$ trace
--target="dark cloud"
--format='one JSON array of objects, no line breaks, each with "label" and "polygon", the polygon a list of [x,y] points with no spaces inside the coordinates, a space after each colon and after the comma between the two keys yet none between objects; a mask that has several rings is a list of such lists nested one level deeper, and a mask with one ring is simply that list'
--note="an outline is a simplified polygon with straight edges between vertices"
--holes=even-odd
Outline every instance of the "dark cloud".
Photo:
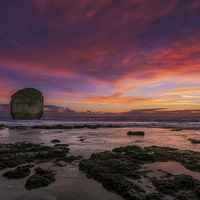
[{"label": "dark cloud", "polygon": [[[182,43],[180,47],[184,47],[186,43],[191,41],[191,37],[198,39],[200,28],[199,22],[200,14],[200,6],[197,4],[192,5],[186,1],[172,0],[168,1],[162,0],[155,0],[150,2],[146,0],[140,2],[127,0],[125,3],[123,0],[99,1],[83,1],[78,0],[74,1],[54,0],[50,2],[37,0],[28,2],[24,0],[20,1],[15,1],[11,0],[2,2],[0,10],[1,16],[4,20],[1,26],[2,33],[35,54],[41,59],[38,59],[24,51],[2,37],[0,41],[5,48],[1,50],[1,57],[10,57],[12,52],[12,59],[25,59],[42,62],[45,61],[48,69],[54,71],[55,67],[61,70],[69,70],[79,74],[103,80],[113,81],[125,75],[129,72],[140,72],[142,67],[148,73],[154,68],[161,68],[160,61],[156,59],[152,60],[151,55],[168,48],[176,42]],[[124,63],[127,58],[131,62]],[[187,37],[187,42],[184,41]],[[195,54],[191,51],[190,54]]]},{"label": "dark cloud", "polygon": [[[144,109],[138,109],[125,112],[118,113],[110,112],[94,112],[87,110],[89,111],[83,112],[84,111],[77,112],[68,108],[52,105],[45,105],[44,108],[44,112],[43,117],[44,119],[67,118],[82,118],[101,117],[120,118],[124,117],[122,118],[152,119],[163,119],[184,118],[199,118],[200,116],[200,109],[192,110],[175,110],[171,111],[164,108]],[[10,105],[8,104],[0,104],[0,118],[11,118],[10,113]]]},{"label": "dark cloud", "polygon": [[46,118],[65,118],[69,117],[73,118],[73,117],[77,118],[82,117],[116,117],[117,115],[116,113],[112,113],[94,112],[90,111],[82,112],[84,111],[77,112],[68,108],[61,107],[50,105],[45,105],[44,108],[44,112],[43,117]]}]

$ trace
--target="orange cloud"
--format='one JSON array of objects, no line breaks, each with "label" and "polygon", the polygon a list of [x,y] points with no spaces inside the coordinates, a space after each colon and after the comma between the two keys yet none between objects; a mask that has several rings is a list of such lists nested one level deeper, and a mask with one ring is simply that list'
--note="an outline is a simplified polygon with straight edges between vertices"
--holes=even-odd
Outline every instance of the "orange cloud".
[{"label": "orange cloud", "polygon": [[166,105],[173,104],[184,104],[186,105],[193,104],[197,105],[197,103],[190,101],[186,100],[183,98],[172,97],[160,98],[150,98],[143,96],[138,96],[132,97],[134,96],[126,97],[115,97],[112,96],[108,97],[90,97],[80,102],[89,103],[108,104],[119,104],[134,105],[138,104],[143,105],[141,104],[153,105],[151,104],[155,105],[168,104]]},{"label": "orange cloud", "polygon": [[178,94],[187,93],[200,92],[200,87],[196,87],[198,88],[184,88],[178,89],[167,91],[162,93],[163,95],[167,95]]}]

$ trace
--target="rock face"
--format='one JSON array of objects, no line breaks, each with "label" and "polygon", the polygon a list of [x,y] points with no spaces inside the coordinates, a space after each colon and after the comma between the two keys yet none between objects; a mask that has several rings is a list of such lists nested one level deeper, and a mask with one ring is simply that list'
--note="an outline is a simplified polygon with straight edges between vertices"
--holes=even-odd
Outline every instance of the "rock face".
[{"label": "rock face", "polygon": [[26,88],[16,92],[16,93],[11,96],[10,109],[11,115],[13,119],[19,119],[28,120],[35,119],[39,119],[42,117],[43,113],[43,102],[44,100],[41,92],[33,88]]}]

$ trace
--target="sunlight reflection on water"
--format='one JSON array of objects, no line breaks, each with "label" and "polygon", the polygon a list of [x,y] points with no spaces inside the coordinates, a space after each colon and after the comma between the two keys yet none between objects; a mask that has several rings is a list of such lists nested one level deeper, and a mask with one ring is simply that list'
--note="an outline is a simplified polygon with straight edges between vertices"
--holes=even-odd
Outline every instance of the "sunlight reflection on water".
[{"label": "sunlight reflection on water", "polygon": [[[70,145],[71,152],[75,152],[77,151],[87,157],[93,152],[98,152],[107,150],[111,150],[116,147],[130,145],[137,145],[143,147],[155,145],[158,146],[165,146],[177,148],[183,150],[187,150],[200,151],[200,144],[193,144],[187,139],[200,139],[200,130],[193,130],[171,131],[171,129],[153,128],[132,128],[128,127],[126,128],[113,128],[85,129],[57,130],[37,129],[23,130],[18,130],[10,129],[0,130],[0,143],[13,143],[23,141],[38,143],[44,143],[47,145],[55,145],[49,141],[55,139],[59,139],[62,143],[66,143]],[[146,132],[144,136],[130,136],[126,133],[131,130],[132,131],[142,131]]]}]

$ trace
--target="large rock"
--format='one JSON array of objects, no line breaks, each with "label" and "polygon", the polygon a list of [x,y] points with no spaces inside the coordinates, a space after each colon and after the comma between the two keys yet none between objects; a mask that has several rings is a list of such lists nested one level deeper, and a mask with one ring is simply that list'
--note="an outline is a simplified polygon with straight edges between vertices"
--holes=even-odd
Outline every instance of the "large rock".
[{"label": "large rock", "polygon": [[21,119],[28,120],[35,119],[39,119],[42,117],[43,113],[43,102],[44,100],[41,92],[33,88],[26,88],[16,92],[16,93],[11,96],[10,109],[11,115],[13,119]]}]

